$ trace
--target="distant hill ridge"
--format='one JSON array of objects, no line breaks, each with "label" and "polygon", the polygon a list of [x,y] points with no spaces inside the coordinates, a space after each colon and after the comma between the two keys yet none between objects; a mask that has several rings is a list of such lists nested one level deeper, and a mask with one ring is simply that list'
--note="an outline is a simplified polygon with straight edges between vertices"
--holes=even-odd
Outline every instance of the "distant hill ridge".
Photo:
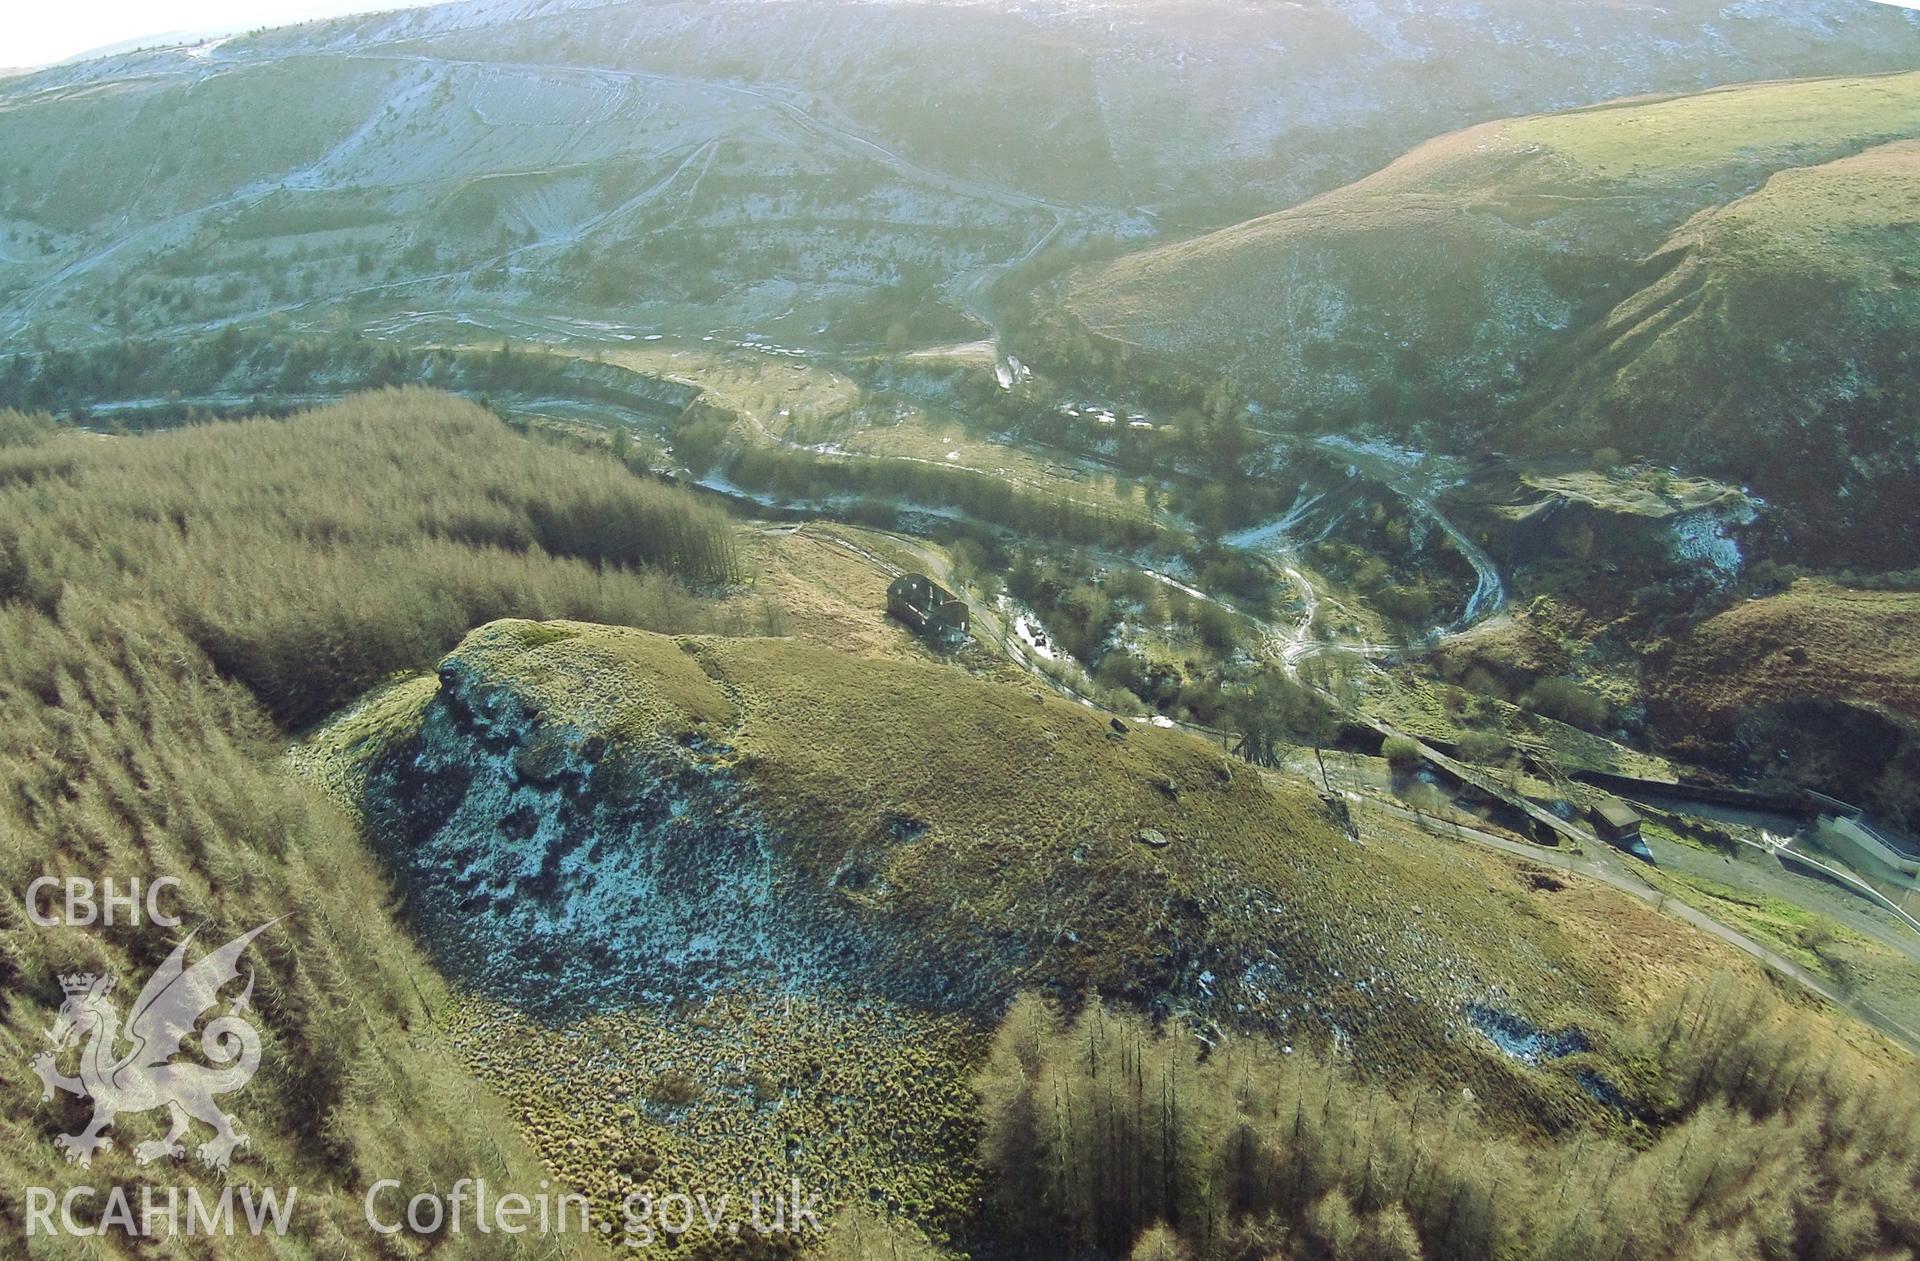
[{"label": "distant hill ridge", "polygon": [[1816,523],[1828,538],[1882,526],[1887,497],[1911,485],[1911,344],[1920,328],[1920,205],[1914,194],[1920,115],[1920,73],[1889,76],[1769,83],[1492,123],[1426,143],[1377,174],[1298,207],[1076,274],[1065,285],[1065,308],[1096,340],[1229,379],[1277,413],[1312,423],[1398,432],[1438,444],[1587,449],[1602,445],[1715,467],[1801,508],[1846,489],[1840,519]]},{"label": "distant hill ridge", "polygon": [[763,332],[809,350],[872,346],[897,325],[905,340],[931,346],[978,338],[991,283],[1039,246],[1213,228],[1341,186],[1436,133],[1476,120],[1742,79],[1903,69],[1920,62],[1920,19],[1843,0],[1729,7],[1723,0],[1676,0],[1662,7],[1507,0],[1346,0],[1295,6],[1225,0],[887,4],[821,0],[474,0],[304,23],[197,46],[136,52],[48,68],[0,88],[0,341],[36,329],[68,348],[346,308],[356,326],[390,340],[465,338],[463,319],[495,333],[536,324],[575,335],[617,324],[629,333]]}]

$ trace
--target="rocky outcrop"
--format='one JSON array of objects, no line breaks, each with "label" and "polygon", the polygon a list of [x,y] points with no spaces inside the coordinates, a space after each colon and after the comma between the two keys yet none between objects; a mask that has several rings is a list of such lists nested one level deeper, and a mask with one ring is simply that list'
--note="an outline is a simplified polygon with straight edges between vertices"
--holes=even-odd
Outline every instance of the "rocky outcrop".
[{"label": "rocky outcrop", "polygon": [[758,974],[795,984],[853,960],[858,946],[814,898],[797,896],[763,819],[742,790],[727,743],[692,724],[635,730],[625,709],[556,704],[551,680],[513,679],[496,668],[513,647],[528,648],[526,624],[503,624],[444,659],[439,685],[414,738],[379,755],[367,777],[368,818],[407,882],[410,913],[449,973],[525,1007],[549,1012],[608,1001],[686,996],[726,979]]}]

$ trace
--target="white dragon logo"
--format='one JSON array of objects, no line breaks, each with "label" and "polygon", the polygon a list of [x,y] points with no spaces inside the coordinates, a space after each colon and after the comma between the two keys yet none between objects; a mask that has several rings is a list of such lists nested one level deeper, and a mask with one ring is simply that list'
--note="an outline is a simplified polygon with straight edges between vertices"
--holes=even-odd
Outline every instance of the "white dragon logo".
[{"label": "white dragon logo", "polygon": [[[200,1019],[220,1002],[220,989],[239,978],[237,962],[250,943],[277,919],[229,942],[188,968],[184,962],[191,932],[153,973],[128,1013],[124,1037],[132,1049],[119,1056],[121,1015],[107,997],[117,982],[113,975],[74,974],[60,977],[67,998],[46,1035],[56,1050],[38,1054],[31,1063],[43,1084],[43,1100],[51,1100],[56,1090],[94,1101],[94,1115],[80,1134],[55,1137],[69,1162],[90,1166],[93,1156],[113,1144],[103,1132],[120,1115],[168,1107],[173,1125],[163,1139],[138,1143],[134,1154],[141,1165],[165,1157],[184,1158],[182,1139],[196,1119],[214,1128],[215,1136],[196,1150],[207,1167],[225,1172],[235,1150],[251,1142],[213,1100],[241,1089],[253,1078],[261,1059],[259,1031],[238,1016],[250,1009],[254,973],[249,969],[245,991],[232,1000],[229,1013],[210,1021],[199,1035],[200,1050],[214,1066],[172,1061]],[[56,1056],[84,1039],[76,1078],[58,1072]]]}]

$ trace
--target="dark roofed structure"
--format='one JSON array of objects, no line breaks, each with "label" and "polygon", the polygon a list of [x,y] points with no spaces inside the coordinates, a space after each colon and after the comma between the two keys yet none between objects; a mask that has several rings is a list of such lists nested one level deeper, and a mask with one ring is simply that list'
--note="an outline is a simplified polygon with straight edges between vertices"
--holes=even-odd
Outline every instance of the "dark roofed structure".
[{"label": "dark roofed structure", "polygon": [[1641,835],[1642,817],[1627,803],[1617,798],[1601,798],[1590,808],[1589,818],[1599,839],[1650,861],[1651,856]]},{"label": "dark roofed structure", "polygon": [[970,629],[970,613],[965,603],[923,574],[909,573],[896,578],[888,588],[888,613],[917,632],[933,637],[956,637],[966,635]]}]

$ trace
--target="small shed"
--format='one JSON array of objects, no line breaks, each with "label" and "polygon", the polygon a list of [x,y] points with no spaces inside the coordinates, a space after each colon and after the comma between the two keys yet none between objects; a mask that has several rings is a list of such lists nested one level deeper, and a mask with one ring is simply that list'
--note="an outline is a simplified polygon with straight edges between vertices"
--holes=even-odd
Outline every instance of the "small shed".
[{"label": "small shed", "polygon": [[1642,818],[1631,806],[1617,798],[1608,797],[1596,802],[1589,811],[1590,820],[1599,838],[1618,848],[1632,850],[1642,844],[1641,830]]},{"label": "small shed", "polygon": [[889,586],[887,602],[888,613],[917,632],[930,637],[963,637],[970,632],[970,615],[966,603],[922,574],[906,573],[895,579]]}]

